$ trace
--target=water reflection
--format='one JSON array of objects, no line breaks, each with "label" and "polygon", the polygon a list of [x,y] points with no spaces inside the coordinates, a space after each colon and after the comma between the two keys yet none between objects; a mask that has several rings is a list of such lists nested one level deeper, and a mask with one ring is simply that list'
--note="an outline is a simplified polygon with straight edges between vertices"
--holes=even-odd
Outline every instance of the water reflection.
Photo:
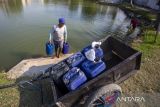
[{"label": "water reflection", "polygon": [[[41,3],[39,4],[45,5],[49,5],[53,4],[53,6],[56,5],[61,6],[65,6],[67,7],[60,8],[60,7],[56,9],[62,10],[66,10],[66,9],[71,12],[68,13],[71,14],[75,16],[77,15],[81,17],[82,18],[87,21],[91,21],[95,19],[98,15],[105,16],[107,13],[107,16],[112,16],[112,19],[119,20],[115,18],[119,17],[120,16],[116,13],[121,14],[121,12],[117,11],[117,8],[113,7],[109,7],[99,6],[98,4],[94,3],[92,3],[88,0],[84,1],[86,0],[6,0],[2,2],[0,2],[0,11],[1,9],[4,13],[11,14],[11,13],[14,14],[21,13],[23,9],[24,8],[37,2],[36,4]],[[62,15],[67,14],[65,11],[62,13],[61,13]],[[55,9],[57,8],[52,7]]]},{"label": "water reflection", "polygon": [[126,17],[123,12],[122,10],[118,9],[116,9],[116,12],[112,12],[117,14],[113,14],[113,18],[114,20],[113,19],[112,31],[114,31],[121,26],[124,21],[125,21]]},{"label": "water reflection", "polygon": [[73,11],[78,11],[78,9],[81,4],[81,2],[80,1],[82,0],[77,1],[79,2],[75,2],[75,0],[69,0],[68,4],[70,5],[68,5],[69,7],[68,6],[69,10],[75,12]]},{"label": "water reflection", "polygon": [[31,5],[32,1],[33,0],[22,0],[22,3],[23,7],[27,7],[25,6]]},{"label": "water reflection", "polygon": [[82,15],[81,16],[85,18],[87,20],[88,19],[89,20],[93,20],[94,18],[97,14],[99,10],[98,9],[96,5],[98,5],[94,3],[91,7],[88,2],[83,3],[85,2],[83,2],[82,9]]},{"label": "water reflection", "polygon": [[[44,2],[44,4],[48,5],[48,4],[61,5],[69,5],[67,4],[71,1],[69,0],[43,0]],[[78,0],[74,0],[76,1]]]},{"label": "water reflection", "polygon": [[21,12],[23,8],[22,1],[20,0],[4,0],[0,2],[0,9],[4,11],[4,12],[8,14],[12,13],[17,14]]}]

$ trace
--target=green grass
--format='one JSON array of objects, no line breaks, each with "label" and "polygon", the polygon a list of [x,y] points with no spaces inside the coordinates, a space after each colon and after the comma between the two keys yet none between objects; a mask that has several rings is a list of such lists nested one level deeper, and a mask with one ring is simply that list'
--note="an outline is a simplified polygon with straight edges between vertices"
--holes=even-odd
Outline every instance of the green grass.
[{"label": "green grass", "polygon": [[0,84],[4,84],[8,82],[10,81],[6,79],[6,74],[3,72],[1,72],[0,75]]},{"label": "green grass", "polygon": [[136,49],[142,52],[142,56],[143,56],[141,65],[141,69],[133,76],[128,79],[121,84],[121,85],[123,92],[123,93],[133,95],[137,94],[139,95],[144,93],[146,95],[151,95],[147,97],[148,99],[148,101],[144,103],[138,103],[140,104],[134,103],[137,104],[136,107],[153,107],[151,106],[157,107],[157,103],[160,101],[156,100],[160,98],[158,97],[157,99],[157,93],[160,93],[160,56],[160,35],[158,36],[157,41],[156,43],[153,43],[154,37],[154,33],[153,31],[149,31],[149,33],[142,38],[143,42],[142,43],[134,42],[132,46]]},{"label": "green grass", "polygon": [[158,49],[160,46],[159,45],[155,45],[147,43],[141,43],[143,44],[138,45],[140,44],[134,44],[134,48],[142,52],[143,54],[143,58],[151,58],[154,53],[153,54],[153,50]]},{"label": "green grass", "polygon": [[160,48],[160,35],[158,35],[156,43],[154,43],[155,32],[153,31],[149,31],[144,35],[146,36],[142,37],[143,42],[141,44],[137,43],[139,44],[135,43],[133,43],[133,47],[138,50],[142,52],[143,54],[143,58],[151,58],[154,53],[153,50]]},{"label": "green grass", "polygon": [[[28,86],[25,88],[21,88],[17,86],[16,87],[1,89],[0,90],[0,107],[19,107],[17,106],[24,107],[41,107],[42,102],[41,101],[41,94],[40,90],[39,90],[36,88],[32,86]],[[49,80],[43,80],[45,81],[41,81],[41,84],[43,83],[43,88],[44,86],[43,90],[44,90],[43,92],[44,104],[49,104],[49,103],[54,100],[52,100],[52,96],[51,96],[52,94],[51,87],[48,86],[51,86],[46,84],[51,84],[47,81]],[[0,85],[7,84],[15,82],[15,81],[16,80],[8,80],[7,77],[6,73],[3,72],[3,74],[1,71],[0,76]],[[40,86],[40,83],[39,82],[35,82],[37,83],[34,83],[34,85]],[[19,79],[17,80],[16,81],[17,83],[19,81]],[[25,78],[24,79],[20,79],[23,80],[27,78]]]},{"label": "green grass", "polygon": [[19,103],[19,91],[15,88],[7,88],[9,89],[4,89],[0,90],[0,103],[1,107],[18,107]]},{"label": "green grass", "polygon": [[[17,88],[9,88],[5,89],[0,89],[0,106],[3,107],[17,107],[19,104],[19,92]],[[11,80],[8,80],[7,77],[6,73],[2,72],[0,74],[0,82],[1,86],[3,84],[13,83],[15,81]]]}]

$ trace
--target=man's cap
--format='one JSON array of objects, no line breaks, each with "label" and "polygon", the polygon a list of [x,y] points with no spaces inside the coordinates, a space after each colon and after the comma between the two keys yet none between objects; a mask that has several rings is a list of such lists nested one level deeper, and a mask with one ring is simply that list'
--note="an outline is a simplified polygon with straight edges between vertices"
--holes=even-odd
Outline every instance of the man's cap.
[{"label": "man's cap", "polygon": [[63,18],[59,18],[59,23],[65,24],[65,19]]}]

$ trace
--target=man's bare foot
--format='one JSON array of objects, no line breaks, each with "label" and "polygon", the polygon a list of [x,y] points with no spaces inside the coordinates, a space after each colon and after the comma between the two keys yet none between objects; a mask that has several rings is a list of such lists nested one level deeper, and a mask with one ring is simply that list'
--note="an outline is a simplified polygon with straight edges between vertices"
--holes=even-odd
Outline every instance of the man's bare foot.
[{"label": "man's bare foot", "polygon": [[58,58],[59,58],[59,55],[55,56]]}]

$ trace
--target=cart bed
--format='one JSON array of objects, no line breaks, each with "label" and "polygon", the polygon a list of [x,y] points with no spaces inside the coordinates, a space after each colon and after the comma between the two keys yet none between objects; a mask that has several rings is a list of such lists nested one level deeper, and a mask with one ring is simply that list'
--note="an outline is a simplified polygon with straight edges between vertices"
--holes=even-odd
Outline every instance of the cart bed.
[{"label": "cart bed", "polygon": [[141,57],[141,53],[124,44],[112,37],[109,37],[109,38],[102,40],[102,43],[101,48],[103,49],[104,53],[104,60],[107,66],[106,70],[95,78],[88,81],[77,89],[77,90],[69,92],[66,87],[57,86],[51,78],[51,83],[54,100],[54,104],[58,103],[62,104],[67,107],[71,107],[77,103],[82,97],[90,92],[91,92],[100,87],[111,83],[120,83],[128,78],[135,73],[135,71],[140,69]]}]

